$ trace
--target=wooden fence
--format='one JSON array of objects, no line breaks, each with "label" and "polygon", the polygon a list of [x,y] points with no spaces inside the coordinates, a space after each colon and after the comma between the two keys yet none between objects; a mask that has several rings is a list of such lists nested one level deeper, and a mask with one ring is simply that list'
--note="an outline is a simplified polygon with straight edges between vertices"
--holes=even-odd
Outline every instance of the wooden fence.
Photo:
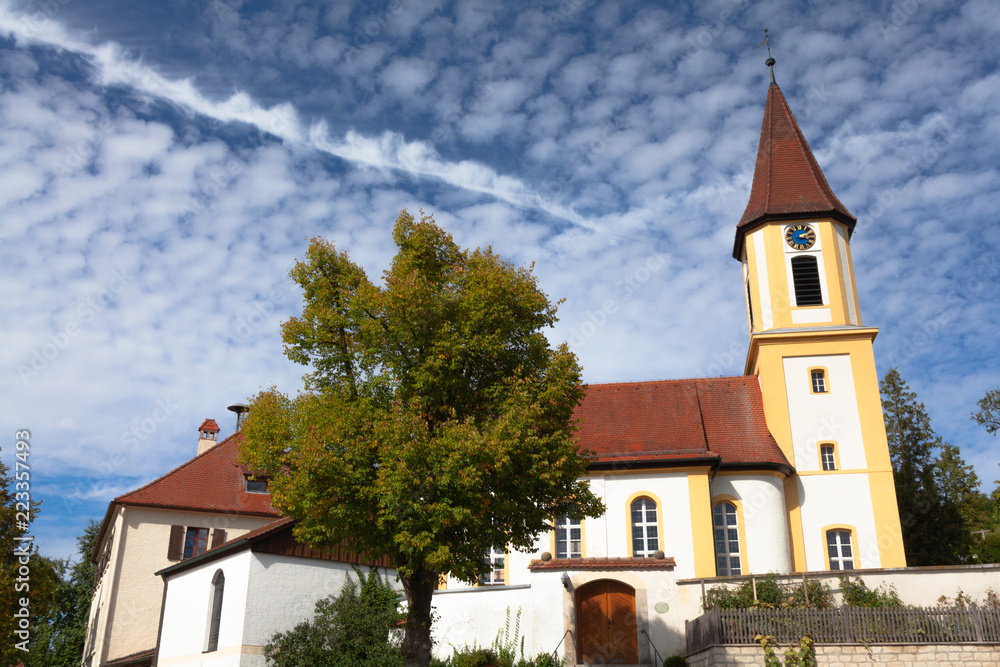
[{"label": "wooden fence", "polygon": [[859,608],[845,605],[838,609],[713,609],[686,624],[687,650],[690,654],[712,645],[755,644],[757,635],[771,635],[780,644],[796,643],[805,635],[810,635],[815,643],[847,644],[938,643],[1000,643],[1000,610],[971,606],[965,609],[949,608]]}]

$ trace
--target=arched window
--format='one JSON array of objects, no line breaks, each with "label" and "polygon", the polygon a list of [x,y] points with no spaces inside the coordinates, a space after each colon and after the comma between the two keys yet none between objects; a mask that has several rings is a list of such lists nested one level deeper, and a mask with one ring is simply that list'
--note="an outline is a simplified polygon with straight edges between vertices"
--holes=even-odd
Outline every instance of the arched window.
[{"label": "arched window", "polygon": [[717,561],[717,576],[742,575],[741,564],[737,507],[731,502],[720,502],[713,507],[713,519],[716,557]]},{"label": "arched window", "polygon": [[578,558],[582,557],[582,526],[580,521],[571,519],[568,517],[560,517],[556,523],[555,528],[555,558]]},{"label": "arched window", "polygon": [[659,550],[657,513],[656,503],[648,497],[640,497],[633,501],[630,508],[632,532],[632,551],[634,557],[652,557],[654,551]]},{"label": "arched window", "polygon": [[816,256],[810,255],[801,255],[791,259],[791,264],[795,294],[796,306],[811,306],[823,304],[821,285]]},{"label": "arched window", "polygon": [[222,570],[220,568],[215,574],[212,580],[212,600],[209,633],[206,651],[217,651],[224,591],[225,578]]},{"label": "arched window", "polygon": [[828,530],[826,534],[830,570],[854,570],[854,559],[851,536],[851,531],[842,529]]}]

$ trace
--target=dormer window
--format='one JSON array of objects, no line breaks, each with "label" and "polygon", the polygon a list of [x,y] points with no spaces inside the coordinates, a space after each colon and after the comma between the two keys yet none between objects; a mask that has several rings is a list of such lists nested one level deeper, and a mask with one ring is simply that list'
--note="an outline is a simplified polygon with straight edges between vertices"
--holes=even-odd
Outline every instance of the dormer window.
[{"label": "dormer window", "polygon": [[268,478],[260,475],[246,474],[248,475],[244,475],[244,490],[248,493],[253,493],[264,494],[268,493]]}]

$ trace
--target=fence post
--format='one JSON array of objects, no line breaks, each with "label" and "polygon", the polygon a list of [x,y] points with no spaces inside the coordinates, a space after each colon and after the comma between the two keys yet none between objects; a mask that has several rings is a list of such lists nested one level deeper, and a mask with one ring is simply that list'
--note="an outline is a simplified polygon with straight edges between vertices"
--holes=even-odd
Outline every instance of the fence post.
[{"label": "fence post", "polygon": [[982,628],[982,618],[978,606],[974,602],[970,607],[971,618],[976,640],[978,642],[983,642],[984,640]]},{"label": "fence post", "polygon": [[720,608],[716,607],[712,609],[711,623],[710,623],[712,643],[714,645],[718,645],[722,643],[721,612]]},{"label": "fence post", "polygon": [[844,643],[853,643],[854,640],[853,635],[853,631],[851,626],[850,609],[849,605],[844,604],[842,607],[844,634]]}]

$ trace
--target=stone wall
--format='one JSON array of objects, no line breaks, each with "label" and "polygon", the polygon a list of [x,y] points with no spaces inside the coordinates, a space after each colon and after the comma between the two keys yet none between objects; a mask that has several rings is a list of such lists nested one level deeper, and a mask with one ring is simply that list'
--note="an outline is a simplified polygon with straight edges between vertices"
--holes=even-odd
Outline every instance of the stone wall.
[{"label": "stone wall", "polygon": [[[938,667],[991,667],[1000,664],[1000,646],[996,645],[889,645],[873,646],[869,649],[860,645],[821,645],[815,647],[817,665],[823,667],[856,667],[861,664],[888,663],[926,665],[934,664]],[[752,665],[764,665],[764,651],[758,646],[715,646],[686,657],[689,667],[702,667]],[[781,657],[786,646],[776,652]]]}]

